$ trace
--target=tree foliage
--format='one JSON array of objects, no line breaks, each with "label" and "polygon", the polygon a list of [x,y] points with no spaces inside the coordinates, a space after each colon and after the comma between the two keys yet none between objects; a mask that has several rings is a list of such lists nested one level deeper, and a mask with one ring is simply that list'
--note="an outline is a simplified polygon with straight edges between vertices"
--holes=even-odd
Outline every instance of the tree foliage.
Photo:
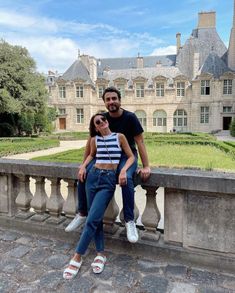
[{"label": "tree foliage", "polygon": [[26,48],[18,46],[13,46],[2,40],[0,40],[0,123],[8,123],[13,126],[17,134],[30,134],[33,132],[41,131],[46,129],[49,122],[48,117],[47,101],[48,95],[45,85],[45,80],[43,76],[36,72],[36,66],[35,62],[29,54]]},{"label": "tree foliage", "polygon": [[230,125],[230,132],[231,136],[235,137],[235,118],[234,118]]}]

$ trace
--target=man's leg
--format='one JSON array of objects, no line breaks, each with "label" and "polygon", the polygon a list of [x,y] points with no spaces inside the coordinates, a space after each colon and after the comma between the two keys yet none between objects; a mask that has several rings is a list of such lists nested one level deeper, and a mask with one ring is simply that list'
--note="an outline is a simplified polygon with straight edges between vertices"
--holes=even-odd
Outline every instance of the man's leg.
[{"label": "man's leg", "polygon": [[[85,186],[86,182],[84,181],[85,182],[78,181],[77,187],[78,201],[78,205],[77,212],[74,218],[71,222],[65,229],[66,232],[69,232],[74,230],[85,222],[87,214],[87,203]],[[88,165],[86,169],[88,176],[88,174],[90,170],[93,166],[95,162],[95,160],[92,160]]]},{"label": "man's leg", "polygon": [[[134,218],[134,192],[135,194],[133,179],[134,173],[136,172],[137,166],[137,156],[135,156],[135,161],[132,165],[127,171],[127,183],[126,185],[121,187],[122,188],[123,208],[124,218],[127,231],[127,237],[129,241],[133,243],[138,241],[138,233],[135,225]],[[125,155],[122,155],[121,160],[118,167],[118,174],[126,162],[127,158]]]}]

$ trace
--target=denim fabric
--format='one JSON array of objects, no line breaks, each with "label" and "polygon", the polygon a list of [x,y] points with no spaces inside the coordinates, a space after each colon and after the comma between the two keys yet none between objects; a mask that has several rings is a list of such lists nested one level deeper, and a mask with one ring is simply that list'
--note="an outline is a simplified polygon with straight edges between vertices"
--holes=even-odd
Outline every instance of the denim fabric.
[{"label": "denim fabric", "polygon": [[89,171],[87,178],[86,183],[87,205],[88,209],[88,214],[84,228],[81,236],[76,248],[76,252],[82,255],[85,253],[92,239],[94,239],[97,252],[102,252],[104,249],[103,216],[108,205],[114,194],[115,189],[116,185],[116,171],[112,170],[108,170],[98,169],[94,167]]},{"label": "denim fabric", "polygon": [[[135,157],[135,161],[127,171],[127,185],[121,186],[122,190],[123,208],[124,218],[125,222],[132,221],[134,220],[134,197],[135,193],[134,186],[133,177],[135,172],[136,172],[137,167],[137,163],[138,159],[136,154]],[[118,171],[117,169],[118,175],[125,164],[127,159],[127,157],[123,152],[120,162],[118,166]]]},{"label": "denim fabric", "polygon": [[[127,171],[127,185],[123,186],[122,188],[123,208],[124,216],[124,220],[127,222],[131,220],[134,220],[134,193],[135,193],[133,180],[133,176],[136,171],[137,167],[138,158],[137,157],[137,153],[135,153],[135,161],[132,165]],[[82,213],[83,215],[87,215],[87,200],[85,187],[85,183],[78,181],[78,212]],[[127,157],[123,152],[121,158],[117,171],[119,175],[119,173],[121,169],[125,164],[127,159]],[[92,160],[89,164],[87,168],[87,174],[94,164],[96,160]]]}]

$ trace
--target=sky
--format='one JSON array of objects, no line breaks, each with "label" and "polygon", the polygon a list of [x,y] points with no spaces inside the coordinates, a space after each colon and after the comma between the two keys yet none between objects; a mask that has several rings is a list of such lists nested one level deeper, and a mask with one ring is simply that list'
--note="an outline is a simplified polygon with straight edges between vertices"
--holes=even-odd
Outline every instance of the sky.
[{"label": "sky", "polygon": [[27,48],[30,54],[36,62],[37,70],[42,73],[47,73],[49,70],[63,74],[77,58],[79,49],[81,54],[87,54],[99,58],[133,57],[138,56],[176,54],[176,33],[180,31],[182,45],[187,40],[193,29],[197,27],[198,19],[198,13],[204,11],[216,11],[216,25],[218,33],[226,46],[228,45],[233,16],[233,0],[135,0],[131,1],[121,0],[36,0],[0,0],[0,38],[13,45],[19,45]]}]

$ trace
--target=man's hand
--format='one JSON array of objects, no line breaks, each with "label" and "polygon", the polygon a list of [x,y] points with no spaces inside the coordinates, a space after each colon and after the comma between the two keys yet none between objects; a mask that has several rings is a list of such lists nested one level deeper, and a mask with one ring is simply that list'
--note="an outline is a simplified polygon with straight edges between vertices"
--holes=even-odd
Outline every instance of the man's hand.
[{"label": "man's hand", "polygon": [[140,174],[141,180],[145,182],[146,181],[149,179],[151,172],[151,171],[150,167],[141,167],[143,168],[139,168],[137,171],[137,174]]},{"label": "man's hand", "polygon": [[86,177],[86,168],[85,167],[81,165],[78,171],[78,177],[79,181],[84,182],[84,181]]}]

